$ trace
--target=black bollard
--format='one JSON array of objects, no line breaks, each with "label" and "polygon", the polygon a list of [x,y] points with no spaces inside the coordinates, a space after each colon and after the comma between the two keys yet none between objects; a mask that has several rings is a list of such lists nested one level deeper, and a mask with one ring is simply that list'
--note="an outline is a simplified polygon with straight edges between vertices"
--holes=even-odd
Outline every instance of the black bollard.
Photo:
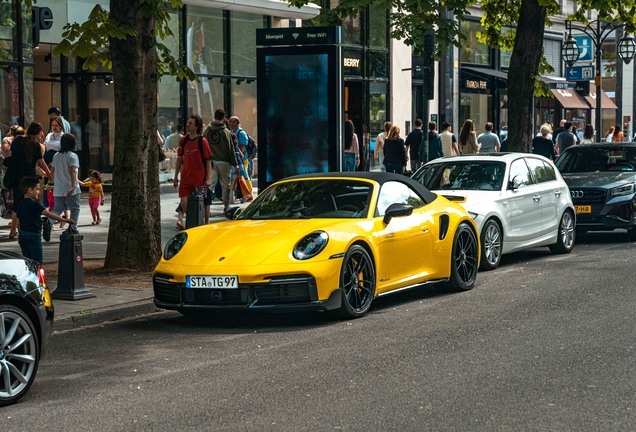
[{"label": "black bollard", "polygon": [[202,225],[204,224],[204,195],[200,192],[198,188],[194,188],[196,189],[189,195],[187,200],[186,217],[186,229],[187,229]]},{"label": "black bollard", "polygon": [[82,252],[82,242],[83,236],[78,233],[70,224],[68,229],[64,231],[60,237],[59,259],[58,266],[58,284],[57,288],[51,295],[53,299],[73,300],[77,300],[95,297],[95,294],[87,290],[84,285],[83,257]]}]

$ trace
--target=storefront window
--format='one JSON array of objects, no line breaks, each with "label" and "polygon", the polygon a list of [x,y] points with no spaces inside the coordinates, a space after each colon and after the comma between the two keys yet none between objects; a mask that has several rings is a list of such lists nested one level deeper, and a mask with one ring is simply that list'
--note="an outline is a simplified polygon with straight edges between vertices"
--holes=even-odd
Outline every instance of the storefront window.
[{"label": "storefront window", "polygon": [[108,173],[112,172],[112,165],[114,160],[115,128],[114,95],[114,87],[105,85],[104,81],[98,80],[87,85],[88,91],[89,105],[88,109],[89,117],[88,121],[84,128],[86,140],[85,144],[88,144],[89,150],[89,169],[95,169]]},{"label": "storefront window", "polygon": [[[222,10],[188,6],[187,11],[187,37],[186,41],[188,66],[193,69],[195,73],[204,75],[211,74],[223,74],[225,69],[226,57],[225,47],[227,42],[224,40],[225,30]],[[254,44],[255,36],[250,41]]]},{"label": "storefront window", "polygon": [[33,26],[31,25],[32,19],[32,10],[24,6],[24,3],[22,6],[22,45],[23,51],[22,53],[23,61],[28,62],[33,62]]},{"label": "storefront window", "polygon": [[369,46],[385,48],[387,47],[387,30],[388,22],[385,8],[376,9],[372,5],[369,9]]},{"label": "storefront window", "polygon": [[557,107],[556,99],[544,97],[539,97],[541,98],[536,98],[535,108],[534,112],[535,116],[535,133],[538,133],[541,126],[545,123],[550,124],[553,130],[558,126],[558,120],[556,119]]},{"label": "storefront window", "polygon": [[388,54],[385,52],[377,52],[369,51],[369,77],[374,78],[388,78]]},{"label": "storefront window", "polygon": [[370,131],[371,136],[375,136],[383,131],[384,124],[387,120],[387,89],[388,87],[386,83],[378,83],[372,82],[370,85]]},{"label": "storefront window", "polygon": [[34,71],[32,66],[28,66],[23,69],[24,81],[24,122],[25,128],[31,122],[35,120],[34,95],[34,77],[33,75]]},{"label": "storefront window", "polygon": [[[361,13],[358,13],[356,17],[354,18],[349,17],[342,21],[342,25],[344,29],[344,36],[345,44],[349,44],[362,45]],[[329,0],[330,9],[333,9],[337,7],[339,2],[338,0]]]},{"label": "storefront window", "polygon": [[224,85],[220,82],[230,78],[200,77],[200,82],[189,82],[188,91],[188,115],[197,114],[201,116],[205,124],[209,124],[213,119],[214,111],[219,108],[224,108]]},{"label": "storefront window", "polygon": [[19,81],[16,68],[8,66],[0,66],[0,134],[3,138],[7,133],[10,126],[19,122],[20,109],[19,108]]},{"label": "storefront window", "polygon": [[0,0],[0,61],[10,61],[14,59],[13,50],[13,42],[15,38],[15,26],[14,24],[15,20],[12,0]]},{"label": "storefront window", "polygon": [[185,125],[179,122],[184,120],[180,120],[180,83],[173,76],[165,75],[158,81],[157,116],[157,121],[159,130],[165,136],[172,126],[177,126],[178,124]]},{"label": "storefront window", "polygon": [[232,74],[244,76],[256,76],[256,47],[255,43],[256,37],[256,29],[261,28],[265,28],[267,23],[264,16],[239,12],[231,12],[231,62]]},{"label": "storefront window", "polygon": [[461,41],[462,45],[460,57],[461,62],[466,63],[470,63],[484,65],[490,65],[490,48],[486,45],[478,41],[476,33],[482,30],[480,23],[475,21],[465,21],[461,23],[460,28],[461,33],[466,39]]},{"label": "storefront window", "polygon": [[252,80],[239,80],[232,80],[232,102],[233,110],[232,114],[239,118],[242,128],[258,143],[257,128],[257,112],[256,108],[257,104],[256,95],[256,81]]},{"label": "storefront window", "polygon": [[[484,125],[493,119],[492,110],[492,96],[489,94],[474,94],[462,93],[460,99],[460,122],[463,126],[463,122],[467,119],[473,120],[477,134],[484,132]],[[461,127],[457,129],[461,132]]]},{"label": "storefront window", "polygon": [[343,72],[345,76],[356,77],[361,77],[364,75],[365,67],[363,55],[363,51],[357,48],[343,48],[342,52],[343,62]]}]

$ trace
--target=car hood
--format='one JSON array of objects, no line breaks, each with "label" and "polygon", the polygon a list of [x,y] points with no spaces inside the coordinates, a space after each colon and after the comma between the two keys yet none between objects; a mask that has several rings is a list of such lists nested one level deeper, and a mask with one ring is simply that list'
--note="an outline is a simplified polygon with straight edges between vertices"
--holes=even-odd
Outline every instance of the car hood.
[{"label": "car hood", "polygon": [[633,182],[636,178],[636,172],[591,172],[589,173],[582,173],[562,174],[563,178],[570,188],[577,187],[609,188],[621,185],[627,182]]},{"label": "car hood", "polygon": [[343,222],[342,220],[316,219],[294,220],[243,220],[223,222],[188,230],[189,238],[186,244],[187,253],[183,257],[183,266],[190,266],[208,265],[215,263],[225,266],[253,266],[261,264],[282,248],[288,249],[290,253],[298,241],[306,235],[319,229],[328,232],[329,227]]},{"label": "car hood", "polygon": [[[445,190],[443,191],[439,190],[434,192],[463,206],[468,212],[480,206],[485,203],[491,203],[499,198],[501,194],[501,191],[488,191],[466,190]],[[461,198],[465,200],[463,202],[452,198]]]}]

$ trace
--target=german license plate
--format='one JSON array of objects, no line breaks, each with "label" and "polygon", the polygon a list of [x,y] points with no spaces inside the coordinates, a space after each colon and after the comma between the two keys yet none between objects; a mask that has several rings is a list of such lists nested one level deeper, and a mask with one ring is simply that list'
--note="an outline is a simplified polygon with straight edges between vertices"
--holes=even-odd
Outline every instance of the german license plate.
[{"label": "german license plate", "polygon": [[574,206],[577,213],[591,213],[591,206],[587,205],[589,206]]},{"label": "german license plate", "polygon": [[195,276],[186,276],[186,288],[198,288],[221,289],[238,289],[238,276],[234,275],[199,275]]}]

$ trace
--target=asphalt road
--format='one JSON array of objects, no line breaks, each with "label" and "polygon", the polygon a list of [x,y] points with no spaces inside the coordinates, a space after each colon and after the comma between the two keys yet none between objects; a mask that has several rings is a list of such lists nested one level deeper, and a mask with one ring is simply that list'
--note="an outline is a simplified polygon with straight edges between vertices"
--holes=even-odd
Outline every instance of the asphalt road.
[{"label": "asphalt road", "polygon": [[591,234],[581,240],[570,255],[552,256],[546,248],[505,257],[498,271],[479,273],[476,289],[463,293],[450,293],[438,286],[386,297],[375,302],[370,315],[354,321],[338,321],[323,315],[254,315],[218,318],[207,322],[193,322],[171,311],[110,324],[56,334],[31,391],[18,405],[0,409],[0,428],[4,431],[168,430],[253,431],[391,430],[472,431],[636,431],[636,294],[636,244],[629,244],[623,234]]}]

